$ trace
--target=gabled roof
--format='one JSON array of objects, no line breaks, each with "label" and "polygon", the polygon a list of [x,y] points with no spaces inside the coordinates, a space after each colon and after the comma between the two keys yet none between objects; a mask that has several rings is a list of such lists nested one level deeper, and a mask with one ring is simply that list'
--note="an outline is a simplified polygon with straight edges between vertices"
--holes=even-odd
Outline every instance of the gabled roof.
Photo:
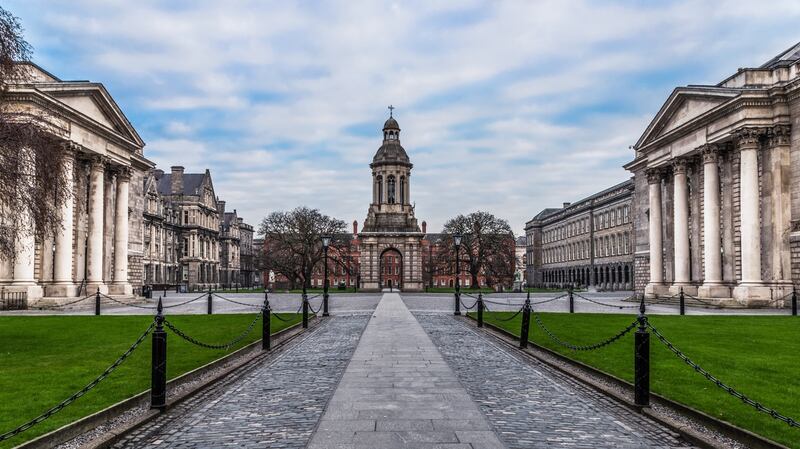
[{"label": "gabled roof", "polygon": [[759,67],[765,69],[770,69],[778,67],[791,65],[800,60],[800,42],[799,42],[780,54],[771,59]]},{"label": "gabled roof", "polygon": [[144,142],[103,84],[85,81],[63,81],[31,62],[18,63],[26,72],[24,81],[19,82],[18,86],[22,88],[29,86],[58,103],[67,110],[74,112],[96,124],[113,132],[132,143],[140,148],[144,146]]},{"label": "gabled roof", "polygon": [[[183,195],[197,195],[205,177],[205,174],[199,174],[183,173]],[[171,195],[172,175],[168,173],[164,173],[158,180],[158,192],[163,195]]]},{"label": "gabled roof", "polygon": [[637,149],[644,146],[675,129],[680,127],[707,114],[741,94],[741,90],[737,89],[712,86],[688,86],[675,88],[633,147]]}]

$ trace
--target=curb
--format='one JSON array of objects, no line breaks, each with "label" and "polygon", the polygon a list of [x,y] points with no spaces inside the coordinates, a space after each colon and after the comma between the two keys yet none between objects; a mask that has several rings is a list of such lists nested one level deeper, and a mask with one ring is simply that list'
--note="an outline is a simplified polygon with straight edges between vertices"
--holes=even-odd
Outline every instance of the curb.
[{"label": "curb", "polygon": [[[687,441],[706,448],[721,449],[728,447],[698,432],[689,426],[657,412],[651,408],[643,408],[635,405],[629,398],[586,376],[581,372],[587,372],[630,392],[629,397],[633,396],[633,384],[581,362],[569,358],[550,349],[529,341],[529,346],[536,350],[518,348],[519,337],[484,320],[484,331],[523,354],[574,378],[601,393],[606,395],[629,408],[645,415],[683,436]],[[676,412],[699,422],[708,428],[746,445],[750,449],[789,449],[788,447],[742,428],[716,418],[696,409],[679,403],[651,391],[651,400]],[[572,369],[564,367],[536,354],[537,350],[569,365]],[[477,321],[475,317],[467,315],[469,325],[477,328]]]},{"label": "curb", "polygon": [[[270,354],[303,333],[302,323],[297,323],[271,335],[273,347],[271,352],[260,351],[261,338],[233,352],[183,374],[167,382],[168,390],[193,381],[222,365],[239,358],[233,365],[207,381],[189,389],[168,400],[166,410],[202,391],[264,354]],[[99,411],[14,447],[13,449],[41,449],[54,447],[69,441],[131,410],[148,404],[150,388]],[[86,448],[107,448],[122,436],[157,417],[162,412],[148,409],[145,413],[118,427],[94,438],[82,446]],[[319,319],[310,316],[309,331],[319,325]]]}]

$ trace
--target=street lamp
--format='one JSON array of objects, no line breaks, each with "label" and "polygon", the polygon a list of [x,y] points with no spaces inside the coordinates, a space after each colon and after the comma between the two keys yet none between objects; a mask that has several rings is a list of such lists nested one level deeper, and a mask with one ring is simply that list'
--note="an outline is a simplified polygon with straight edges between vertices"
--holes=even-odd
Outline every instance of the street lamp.
[{"label": "street lamp", "polygon": [[462,238],[461,234],[455,234],[453,238],[455,249],[455,292],[454,296],[455,302],[455,308],[454,315],[461,315],[460,310],[460,286],[459,279],[460,275],[459,262],[459,249],[461,244]]},{"label": "street lamp", "polygon": [[324,274],[323,297],[323,316],[329,316],[328,307],[328,265],[328,248],[331,240],[331,236],[323,236],[321,237],[324,255]]}]

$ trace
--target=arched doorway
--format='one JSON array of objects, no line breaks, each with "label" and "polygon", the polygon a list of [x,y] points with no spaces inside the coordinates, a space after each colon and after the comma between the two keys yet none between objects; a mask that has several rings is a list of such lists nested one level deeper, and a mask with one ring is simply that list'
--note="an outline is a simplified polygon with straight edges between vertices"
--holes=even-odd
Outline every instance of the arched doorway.
[{"label": "arched doorway", "polygon": [[389,248],[382,253],[380,259],[380,282],[381,288],[402,289],[402,275],[403,271],[402,256],[398,250],[393,248]]}]

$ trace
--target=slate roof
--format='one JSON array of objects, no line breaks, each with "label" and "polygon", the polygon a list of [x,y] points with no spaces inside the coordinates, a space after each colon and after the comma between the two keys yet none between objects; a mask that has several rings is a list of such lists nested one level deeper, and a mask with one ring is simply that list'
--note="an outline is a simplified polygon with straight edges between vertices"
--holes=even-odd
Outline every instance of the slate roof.
[{"label": "slate roof", "polygon": [[397,163],[410,164],[410,160],[404,148],[396,141],[392,141],[383,144],[376,153],[373,159],[373,164],[384,163]]},{"label": "slate roof", "polygon": [[800,60],[800,43],[795,44],[795,45],[763,64],[760,68],[770,69],[783,66],[789,66]]},{"label": "slate roof", "polygon": [[[183,173],[183,195],[195,195],[199,193],[199,188],[202,184],[204,174],[191,174]],[[159,193],[163,195],[167,195],[171,194],[171,173],[165,173],[159,178],[157,188]]]}]

